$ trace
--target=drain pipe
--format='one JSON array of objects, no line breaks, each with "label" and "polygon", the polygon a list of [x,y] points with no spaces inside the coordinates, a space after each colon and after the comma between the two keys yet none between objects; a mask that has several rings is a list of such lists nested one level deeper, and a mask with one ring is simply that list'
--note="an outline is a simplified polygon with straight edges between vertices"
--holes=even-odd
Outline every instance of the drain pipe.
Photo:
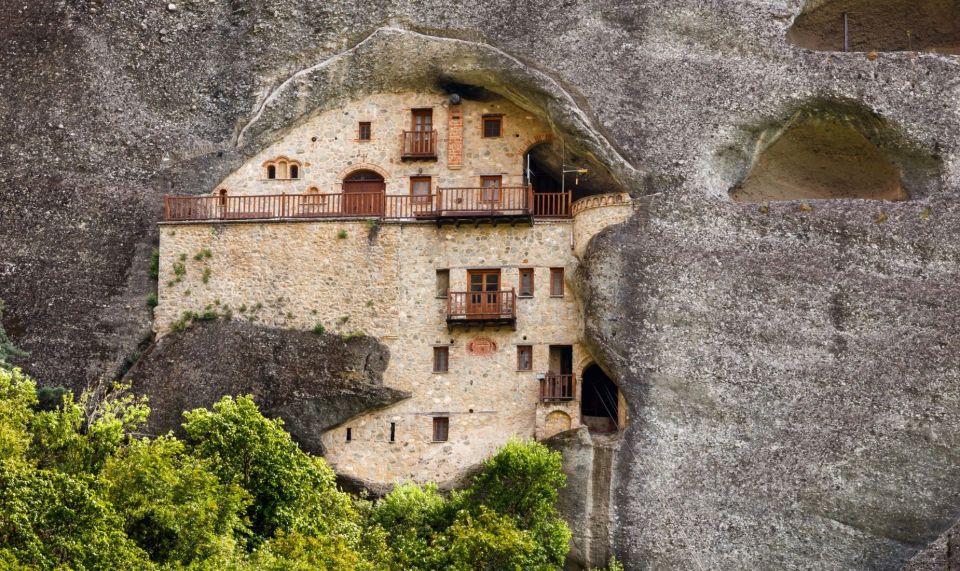
[{"label": "drain pipe", "polygon": [[847,11],[842,13],[843,27],[843,52],[849,52],[849,28],[848,15]]}]

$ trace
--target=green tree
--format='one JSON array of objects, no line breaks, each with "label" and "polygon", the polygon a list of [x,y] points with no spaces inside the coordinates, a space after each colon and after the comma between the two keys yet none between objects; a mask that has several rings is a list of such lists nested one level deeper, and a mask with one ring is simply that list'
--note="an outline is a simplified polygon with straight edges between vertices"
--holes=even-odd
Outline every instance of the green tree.
[{"label": "green tree", "polygon": [[19,568],[34,566],[42,568],[101,569],[149,569],[149,563],[144,552],[123,533],[121,520],[108,503],[99,498],[88,477],[78,477],[50,470],[40,470],[23,466],[12,466],[4,462],[0,464],[0,536],[6,559],[15,559]]},{"label": "green tree", "polygon": [[54,469],[73,474],[96,474],[110,456],[116,452],[127,436],[145,423],[149,413],[145,397],[137,397],[129,392],[130,385],[114,385],[111,392],[95,404],[92,403],[92,393],[85,391],[78,402],[74,402],[72,393],[65,393],[61,408],[36,413],[30,421],[34,439],[29,453],[40,468]]},{"label": "green tree", "polygon": [[435,569],[501,571],[535,569],[551,569],[555,567],[545,564],[538,556],[536,542],[529,532],[518,529],[512,518],[499,514],[481,505],[474,515],[465,510],[460,512],[452,526],[445,533],[435,537],[432,565]]},{"label": "green tree", "polygon": [[235,537],[248,535],[243,518],[251,500],[246,492],[234,484],[221,484],[208,462],[187,454],[184,443],[171,436],[154,439],[133,440],[107,461],[101,473],[105,498],[114,506],[123,521],[123,529],[156,563],[188,565],[233,552],[237,544]]},{"label": "green tree", "polygon": [[33,415],[33,407],[37,401],[36,396],[35,383],[17,368],[9,369],[0,368],[0,461],[12,463],[22,463],[32,437],[29,431],[29,425]]},{"label": "green tree", "polygon": [[487,508],[512,519],[520,530],[530,531],[537,547],[537,559],[542,565],[562,566],[569,548],[570,532],[556,508],[559,489],[565,485],[566,478],[562,471],[562,455],[539,443],[511,440],[492,457],[485,462],[483,470],[477,475],[463,496],[465,505],[477,515],[481,508]]},{"label": "green tree", "polygon": [[435,535],[443,531],[452,524],[453,518],[456,514],[454,504],[441,495],[434,484],[427,484],[423,487],[411,483],[396,485],[391,492],[377,501],[368,518],[371,525],[381,528],[388,534],[387,542],[390,548],[394,566],[403,569],[412,569],[421,568],[430,559],[433,548],[431,544]]},{"label": "green tree", "polygon": [[335,475],[323,459],[311,456],[302,451],[283,428],[282,420],[266,419],[258,410],[251,396],[242,396],[235,398],[225,397],[215,404],[212,410],[198,409],[185,413],[186,421],[183,426],[196,455],[210,461],[222,483],[234,483],[248,491],[254,500],[248,511],[254,535],[268,539],[277,531],[297,532],[307,536],[337,535],[347,538],[353,546],[359,541],[360,521],[349,496],[336,488]]}]

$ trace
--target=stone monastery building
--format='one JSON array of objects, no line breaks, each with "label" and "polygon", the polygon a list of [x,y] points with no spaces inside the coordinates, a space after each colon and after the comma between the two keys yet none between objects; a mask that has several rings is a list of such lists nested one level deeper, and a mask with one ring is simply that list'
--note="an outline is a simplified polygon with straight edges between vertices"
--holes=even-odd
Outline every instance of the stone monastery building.
[{"label": "stone monastery building", "polygon": [[383,382],[412,396],[393,405],[358,416],[323,434],[324,455],[339,474],[375,487],[408,480],[454,483],[512,437],[541,438],[584,425],[599,432],[613,432],[626,424],[626,410],[615,384],[598,367],[581,341],[581,314],[571,280],[588,240],[602,228],[625,220],[632,211],[627,194],[576,195],[578,170],[565,174],[533,161],[531,151],[554,138],[549,127],[512,102],[495,96],[472,101],[438,91],[374,95],[319,114],[294,127],[203,196],[166,197],[160,235],[160,290],[154,328],[160,337],[176,328],[185,311],[216,313],[273,327],[324,330],[328,333],[375,336],[390,348],[390,357]]}]

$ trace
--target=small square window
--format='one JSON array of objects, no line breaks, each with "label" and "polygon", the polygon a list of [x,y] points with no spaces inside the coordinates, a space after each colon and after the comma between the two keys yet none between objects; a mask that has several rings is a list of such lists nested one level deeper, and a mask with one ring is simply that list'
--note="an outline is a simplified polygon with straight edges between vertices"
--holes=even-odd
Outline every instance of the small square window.
[{"label": "small square window", "polygon": [[502,117],[498,115],[489,115],[483,117],[483,138],[498,138],[502,136]]},{"label": "small square window", "polygon": [[517,348],[517,369],[520,371],[529,371],[533,369],[532,358],[533,354],[532,350],[532,346],[526,345],[519,345]]},{"label": "small square window", "polygon": [[523,268],[519,270],[519,297],[534,297],[534,270],[531,268]]},{"label": "small square window", "polygon": [[564,296],[564,268],[551,268],[551,272],[550,295],[556,297],[560,297]]},{"label": "small square window", "polygon": [[448,441],[449,431],[449,417],[433,417],[433,442],[441,442]]},{"label": "small square window", "polygon": [[371,122],[359,122],[358,133],[358,140],[363,141],[367,141],[371,140],[372,132],[371,126]]},{"label": "small square window", "polygon": [[438,269],[436,272],[436,296],[439,298],[447,298],[450,287],[450,275],[448,269]]},{"label": "small square window", "polygon": [[448,372],[449,368],[449,348],[444,346],[445,347],[434,347],[433,352],[433,372],[437,373]]}]

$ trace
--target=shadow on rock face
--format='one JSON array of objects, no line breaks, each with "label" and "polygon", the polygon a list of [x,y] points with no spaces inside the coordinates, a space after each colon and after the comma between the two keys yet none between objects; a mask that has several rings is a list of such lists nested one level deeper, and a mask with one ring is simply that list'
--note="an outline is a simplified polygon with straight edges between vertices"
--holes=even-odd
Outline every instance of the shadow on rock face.
[{"label": "shadow on rock face", "polygon": [[149,396],[152,410],[147,431],[156,434],[179,429],[183,411],[211,405],[224,396],[251,394],[266,417],[281,417],[296,441],[308,452],[322,453],[321,434],[326,430],[360,413],[391,404],[408,397],[407,393],[386,387],[382,384],[382,375],[389,361],[388,349],[372,337],[345,339],[335,335],[274,329],[245,323],[216,321],[197,324],[185,331],[168,335],[159,341],[128,375],[135,391]]}]

